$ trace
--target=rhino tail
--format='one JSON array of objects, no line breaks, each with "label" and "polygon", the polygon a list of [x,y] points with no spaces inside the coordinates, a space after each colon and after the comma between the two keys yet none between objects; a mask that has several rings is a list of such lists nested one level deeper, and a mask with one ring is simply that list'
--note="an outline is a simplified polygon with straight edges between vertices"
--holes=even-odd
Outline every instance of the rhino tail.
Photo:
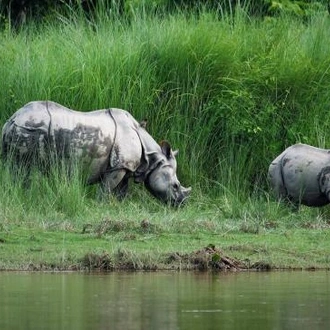
[{"label": "rhino tail", "polygon": [[4,141],[4,136],[2,136],[1,151],[1,159],[5,162],[7,158],[7,151],[8,153],[7,147]]},{"label": "rhino tail", "polygon": [[8,136],[8,125],[11,124],[7,121],[3,127],[2,132],[1,150],[1,158],[3,162],[6,162],[8,159],[9,149]]},{"label": "rhino tail", "polygon": [[281,199],[283,199],[287,198],[288,194],[285,184],[283,173],[283,155],[281,155],[278,157],[270,164],[268,174],[268,179],[272,188],[272,189],[275,194],[276,198]]}]

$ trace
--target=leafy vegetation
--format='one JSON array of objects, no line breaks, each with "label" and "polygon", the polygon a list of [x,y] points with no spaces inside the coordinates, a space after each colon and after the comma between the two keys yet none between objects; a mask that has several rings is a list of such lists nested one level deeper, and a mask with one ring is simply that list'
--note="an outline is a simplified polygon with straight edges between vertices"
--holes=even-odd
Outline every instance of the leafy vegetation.
[{"label": "leafy vegetation", "polygon": [[[21,182],[13,181],[8,167],[2,164],[0,172],[2,188],[0,192],[0,248],[3,253],[0,268],[29,268],[29,264],[57,268],[82,267],[91,256],[101,256],[98,263],[114,264],[113,256],[130,256],[130,263],[139,261],[137,268],[165,265],[163,254],[177,252],[181,255],[212,244],[239,259],[247,258],[253,263],[262,260],[274,267],[326,267],[329,263],[328,244],[329,214],[327,210],[302,208],[297,214],[274,201],[270,195],[266,176],[269,162],[288,145],[301,142],[328,148],[330,81],[329,43],[324,42],[329,34],[330,22],[326,9],[322,8],[311,15],[308,21],[289,15],[259,19],[253,18],[237,7],[235,13],[224,14],[222,18],[214,11],[202,10],[198,13],[178,12],[165,16],[136,11],[129,21],[104,10],[99,12],[92,21],[79,11],[72,11],[70,15],[58,15],[38,23],[31,22],[16,32],[8,26],[0,34],[0,76],[4,77],[0,91],[0,123],[4,121],[21,106],[32,100],[50,99],[73,109],[87,110],[111,107],[127,108],[138,120],[148,118],[148,130],[156,140],[168,139],[180,152],[178,157],[179,177],[184,185],[193,187],[192,197],[186,207],[174,210],[160,204],[147,194],[142,186],[134,185],[127,199],[120,203],[113,199],[98,201],[97,187],[85,187],[78,173],[70,181],[56,171],[47,178],[35,173],[28,189]],[[108,254],[112,257],[103,259]]]},{"label": "leafy vegetation", "polygon": [[221,15],[226,14],[233,14],[237,7],[245,9],[249,15],[256,17],[275,16],[283,13],[303,18],[307,18],[327,5],[329,5],[327,0],[279,0],[275,1],[271,0],[169,0],[32,0],[2,0],[0,4],[0,16],[3,20],[7,20],[14,26],[18,27],[32,20],[41,20],[47,17],[53,16],[57,12],[71,15],[72,10],[78,11],[89,19],[94,19],[100,12],[105,11],[109,12],[114,17],[120,15],[121,19],[134,17],[135,13],[141,10],[146,13],[159,14],[167,14],[175,12],[179,9],[188,12],[193,12],[197,13],[201,10],[206,9],[211,10]]}]

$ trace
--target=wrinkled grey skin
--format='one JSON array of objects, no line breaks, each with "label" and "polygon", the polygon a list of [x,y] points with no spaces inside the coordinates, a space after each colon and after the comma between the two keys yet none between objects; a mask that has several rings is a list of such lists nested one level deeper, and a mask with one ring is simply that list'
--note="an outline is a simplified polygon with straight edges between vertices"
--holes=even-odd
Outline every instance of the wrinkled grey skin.
[{"label": "wrinkled grey skin", "polygon": [[120,198],[124,197],[127,193],[129,177],[133,177],[136,182],[144,182],[147,189],[156,197],[166,203],[170,203],[175,206],[180,205],[189,195],[191,188],[184,188],[180,183],[176,175],[177,165],[175,157],[177,152],[173,152],[168,142],[164,141],[159,146],[148,133],[127,111],[113,108],[88,112],[80,112],[72,110],[51,101],[35,101],[27,104],[17,111],[5,124],[2,131],[2,154],[5,159],[9,156],[18,164],[27,164],[45,167],[53,158],[70,160],[77,159],[87,173],[87,184],[101,183],[102,190],[108,193],[113,193]]},{"label": "wrinkled grey skin", "polygon": [[295,144],[284,151],[270,164],[268,174],[271,185],[278,199],[283,199],[291,202],[296,206],[301,204],[313,207],[319,207],[330,203],[330,150],[321,149],[304,144]]}]

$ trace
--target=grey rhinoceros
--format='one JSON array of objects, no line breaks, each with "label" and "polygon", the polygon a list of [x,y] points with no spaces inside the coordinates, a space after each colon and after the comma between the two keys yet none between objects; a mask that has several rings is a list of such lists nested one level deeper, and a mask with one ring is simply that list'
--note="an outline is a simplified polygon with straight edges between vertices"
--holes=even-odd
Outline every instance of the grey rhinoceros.
[{"label": "grey rhinoceros", "polygon": [[5,159],[9,157],[18,164],[32,164],[44,167],[54,158],[72,161],[77,159],[87,173],[87,184],[100,183],[103,191],[116,194],[119,198],[126,196],[129,178],[134,176],[135,182],[143,182],[148,190],[157,198],[166,203],[170,203],[175,206],[180,205],[189,195],[191,188],[184,188],[180,183],[176,174],[177,166],[176,157],[177,151],[172,151],[170,144],[164,141],[159,145],[150,135],[133,117],[128,111],[112,108],[87,112],[74,111],[54,102],[48,101],[37,101],[28,103],[11,116],[5,124],[2,130],[2,154]]},{"label": "grey rhinoceros", "polygon": [[268,176],[272,187],[277,197],[278,198],[292,202],[296,207],[300,204],[315,207],[323,206],[330,203],[330,150],[322,149],[304,144],[296,144],[289,147],[273,160],[269,167]]}]

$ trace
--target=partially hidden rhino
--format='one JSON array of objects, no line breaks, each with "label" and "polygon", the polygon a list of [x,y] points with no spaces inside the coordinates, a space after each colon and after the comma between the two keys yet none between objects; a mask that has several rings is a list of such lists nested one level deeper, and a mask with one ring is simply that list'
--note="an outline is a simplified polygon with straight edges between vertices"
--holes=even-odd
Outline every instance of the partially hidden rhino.
[{"label": "partially hidden rhino", "polygon": [[268,174],[271,186],[275,193],[278,199],[289,201],[296,207],[301,204],[313,207],[319,207],[330,203],[330,150],[322,149],[304,144],[296,144],[289,147],[270,163]]},{"label": "partially hidden rhino", "polygon": [[49,164],[52,158],[63,159],[69,162],[77,159],[87,173],[87,184],[100,183],[103,191],[114,194],[121,199],[127,193],[129,177],[133,177],[136,182],[144,183],[149,192],[161,201],[177,206],[186,200],[190,193],[191,188],[184,188],[180,183],[176,174],[177,166],[176,157],[177,151],[172,151],[170,144],[164,141],[159,145],[139,123],[127,111],[114,108],[85,112],[74,111],[54,102],[48,101],[37,101],[28,103],[11,116],[5,124],[2,130],[2,155],[5,160],[9,158],[18,164],[32,165]]}]

